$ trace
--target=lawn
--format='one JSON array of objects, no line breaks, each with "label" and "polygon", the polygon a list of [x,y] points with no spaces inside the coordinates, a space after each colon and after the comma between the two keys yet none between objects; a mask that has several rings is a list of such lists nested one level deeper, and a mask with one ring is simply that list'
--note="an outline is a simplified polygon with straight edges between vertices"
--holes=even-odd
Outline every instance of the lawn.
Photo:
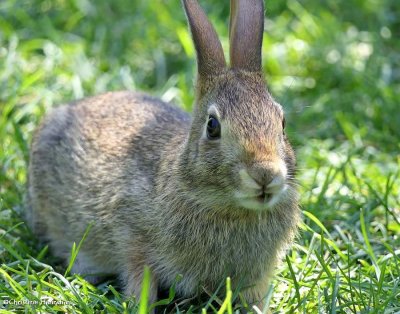
[{"label": "lawn", "polygon": [[[298,238],[277,271],[267,299],[272,313],[400,313],[400,2],[396,0],[267,0],[263,49],[263,68],[272,94],[285,108],[288,134],[297,152],[303,219]],[[101,0],[1,0],[0,6],[0,312],[50,313],[135,312],[139,308],[134,299],[124,299],[114,279],[94,287],[78,276],[72,275],[53,257],[47,247],[40,246],[25,223],[23,216],[29,146],[34,131],[47,111],[61,103],[111,90],[142,90],[191,111],[195,68],[194,50],[179,1]],[[202,1],[201,2],[220,35],[224,49],[228,51],[228,1]],[[203,307],[208,312],[218,312],[223,301],[211,297],[202,304],[168,307],[171,312],[199,313]]]}]

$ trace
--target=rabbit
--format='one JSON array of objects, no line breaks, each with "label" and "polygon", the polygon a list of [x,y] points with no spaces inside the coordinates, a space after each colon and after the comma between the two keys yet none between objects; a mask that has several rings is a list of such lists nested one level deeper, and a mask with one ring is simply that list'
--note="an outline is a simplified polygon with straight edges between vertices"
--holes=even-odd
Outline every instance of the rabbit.
[{"label": "rabbit", "polygon": [[215,30],[196,0],[182,0],[197,55],[196,98],[192,115],[149,95],[129,91],[111,92],[77,101],[55,108],[44,120],[34,135],[31,147],[28,186],[28,220],[39,238],[48,242],[54,254],[69,263],[72,244],[79,242],[90,224],[90,228],[71,271],[80,274],[116,274],[122,281],[126,296],[140,296],[144,267],[148,266],[151,272],[150,302],[157,301],[157,289],[168,289],[180,274],[183,278],[176,283],[176,293],[183,297],[192,297],[202,290],[214,292],[227,276],[231,277],[233,289],[240,288],[243,297],[249,305],[262,306],[275,268],[286,248],[293,242],[301,216],[295,179],[296,165],[295,154],[285,134],[285,120],[282,108],[269,93],[262,73],[261,52],[263,35],[264,5],[262,0],[232,0],[230,18],[230,66],[226,62],[222,47]]}]

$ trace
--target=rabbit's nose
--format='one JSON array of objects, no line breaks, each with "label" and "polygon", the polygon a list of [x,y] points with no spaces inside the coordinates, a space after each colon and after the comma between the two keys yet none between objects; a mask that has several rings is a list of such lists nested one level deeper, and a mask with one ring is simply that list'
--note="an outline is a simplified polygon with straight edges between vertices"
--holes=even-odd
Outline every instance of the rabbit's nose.
[{"label": "rabbit's nose", "polygon": [[248,168],[248,173],[257,184],[265,191],[271,188],[282,184],[284,180],[286,173],[286,167],[283,163],[277,162],[259,162],[254,164]]}]

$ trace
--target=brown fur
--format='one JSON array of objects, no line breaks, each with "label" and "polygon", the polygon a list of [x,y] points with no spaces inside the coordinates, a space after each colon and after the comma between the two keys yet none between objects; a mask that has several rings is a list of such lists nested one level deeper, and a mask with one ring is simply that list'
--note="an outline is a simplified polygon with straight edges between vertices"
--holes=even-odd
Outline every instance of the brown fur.
[{"label": "brown fur", "polygon": [[[199,75],[197,83],[197,99],[192,118],[177,108],[146,95],[128,92],[114,92],[78,101],[73,104],[57,108],[46,118],[35,135],[32,145],[29,172],[29,220],[37,234],[48,241],[55,254],[67,260],[73,242],[79,242],[88,225],[94,224],[78,256],[74,271],[79,273],[92,273],[102,272],[119,274],[125,285],[125,293],[140,296],[143,265],[148,265],[153,273],[151,299],[156,300],[157,287],[168,288],[180,273],[184,279],[178,283],[177,292],[184,296],[191,296],[202,286],[209,291],[214,291],[226,276],[231,276],[234,287],[242,285],[244,294],[250,304],[261,302],[266,293],[270,279],[280,255],[293,238],[300,215],[294,179],[295,171],[295,156],[282,130],[283,111],[267,91],[260,69],[255,72],[253,68],[223,68],[216,74],[212,68],[199,65]],[[274,203],[257,205],[254,197],[243,206],[238,195],[260,191],[258,185],[268,188],[278,178],[280,183],[273,190]],[[210,110],[214,110],[222,126],[221,140],[208,140],[204,134]],[[195,22],[189,21],[193,35],[201,31],[207,22],[204,14]],[[202,63],[219,52],[207,53],[198,50]],[[189,20],[198,18],[200,7],[195,6],[195,11],[187,13]],[[183,2],[187,11],[193,7],[193,0]],[[202,43],[196,50],[209,49]]]}]

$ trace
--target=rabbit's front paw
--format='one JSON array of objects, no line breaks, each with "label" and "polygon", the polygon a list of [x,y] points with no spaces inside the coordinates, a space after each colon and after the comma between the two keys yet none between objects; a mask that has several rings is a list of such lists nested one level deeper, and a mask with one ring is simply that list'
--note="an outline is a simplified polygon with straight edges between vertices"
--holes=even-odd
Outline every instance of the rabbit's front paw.
[{"label": "rabbit's front paw", "polygon": [[[142,290],[143,282],[143,273],[144,275],[143,269],[138,270],[138,269],[133,270],[125,272],[123,280],[125,283],[125,287],[124,292],[127,297],[135,296],[137,302],[140,302],[140,298]],[[158,285],[156,280],[155,280],[154,276],[151,276],[150,283],[148,302],[148,306],[149,306],[157,301],[157,294],[158,288],[157,290]]]}]

